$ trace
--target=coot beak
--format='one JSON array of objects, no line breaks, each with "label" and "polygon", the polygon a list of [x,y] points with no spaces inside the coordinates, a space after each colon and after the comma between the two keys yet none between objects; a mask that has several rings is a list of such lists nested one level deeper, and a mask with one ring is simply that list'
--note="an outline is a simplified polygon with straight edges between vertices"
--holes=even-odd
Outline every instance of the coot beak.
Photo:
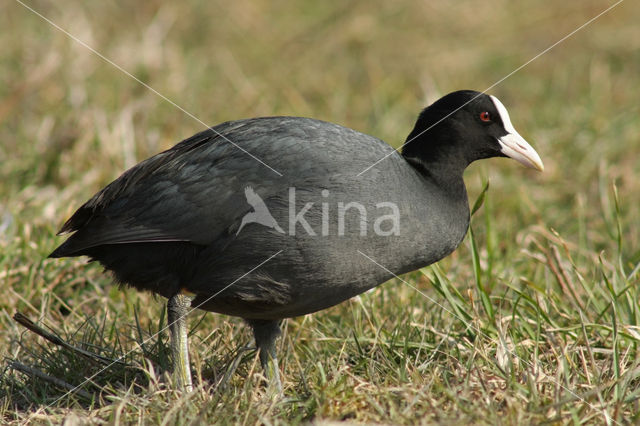
[{"label": "coot beak", "polygon": [[521,137],[518,133],[514,131],[503,136],[498,139],[503,154],[517,161],[526,166],[540,171],[544,171],[544,165],[538,154],[525,139]]},{"label": "coot beak", "polygon": [[512,124],[508,113],[503,104],[495,96],[490,96],[501,118],[506,134],[497,139],[501,147],[501,152],[508,157],[512,158],[526,166],[540,171],[544,171],[544,166],[538,154],[515,129]]}]

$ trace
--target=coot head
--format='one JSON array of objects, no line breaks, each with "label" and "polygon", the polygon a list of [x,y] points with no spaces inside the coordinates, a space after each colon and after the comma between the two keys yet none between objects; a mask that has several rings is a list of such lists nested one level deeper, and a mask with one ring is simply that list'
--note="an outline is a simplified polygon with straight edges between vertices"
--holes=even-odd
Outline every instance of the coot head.
[{"label": "coot head", "polygon": [[407,138],[401,153],[407,158],[426,164],[430,170],[439,165],[446,165],[453,173],[460,172],[473,161],[491,157],[510,157],[529,167],[542,171],[544,166],[536,151],[520,136],[513,126],[506,108],[496,97],[479,92],[464,90],[450,93],[432,104],[420,113],[414,128]]}]

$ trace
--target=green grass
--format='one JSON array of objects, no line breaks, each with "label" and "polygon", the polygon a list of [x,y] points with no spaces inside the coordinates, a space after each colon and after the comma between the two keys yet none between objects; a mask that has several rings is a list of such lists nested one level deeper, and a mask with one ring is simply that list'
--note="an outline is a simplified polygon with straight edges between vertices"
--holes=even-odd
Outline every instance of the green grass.
[{"label": "green grass", "polygon": [[[61,240],[54,232],[81,203],[131,165],[204,128],[199,123],[79,45],[13,0],[0,4],[0,286],[0,422],[50,424],[74,419],[99,423],[220,423],[265,424],[341,421],[396,424],[433,423],[513,424],[550,422],[560,424],[628,424],[640,422],[640,277],[640,137],[640,35],[638,3],[628,0],[491,90],[507,105],[517,130],[539,151],[547,169],[542,175],[523,169],[517,163],[496,159],[472,165],[465,176],[472,202],[490,181],[484,202],[472,219],[473,232],[451,257],[326,311],[286,321],[279,344],[286,399],[274,402],[266,398],[254,352],[243,350],[253,342],[241,320],[197,312],[190,317],[192,366],[198,389],[187,396],[171,390],[167,333],[155,334],[164,327],[163,299],[120,289],[97,266],[78,259],[46,260],[46,256]],[[245,117],[280,114],[310,116],[347,125],[400,146],[421,107],[445,93],[462,88],[485,89],[613,3],[604,1],[559,2],[511,1],[351,2],[334,6],[329,2],[169,2],[72,2],[32,1],[28,4],[208,124]],[[18,325],[11,317],[18,310],[72,344],[113,359],[123,355],[127,366],[107,367],[48,342]],[[80,392],[69,396],[63,386],[11,368],[14,361],[74,386],[97,374]],[[225,374],[236,361],[239,368],[226,381]]]}]

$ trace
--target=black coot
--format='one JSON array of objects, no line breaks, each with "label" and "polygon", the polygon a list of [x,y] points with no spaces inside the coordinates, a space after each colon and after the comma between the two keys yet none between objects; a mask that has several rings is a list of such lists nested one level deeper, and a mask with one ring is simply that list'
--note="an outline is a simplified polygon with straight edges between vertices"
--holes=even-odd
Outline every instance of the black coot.
[{"label": "black coot", "polygon": [[462,171],[473,161],[490,157],[510,157],[532,168],[544,169],[537,152],[514,130],[505,107],[497,98],[474,91],[457,91],[442,98],[422,111],[400,154],[381,140],[335,124],[299,117],[269,117],[227,122],[197,134],[131,168],[80,207],[64,225],[59,233],[73,233],[50,257],[85,255],[100,262],[119,282],[167,297],[176,377],[183,387],[191,389],[184,316],[191,307],[242,317],[252,326],[262,363],[274,385],[280,386],[274,342],[279,332],[279,319],[307,314],[335,305],[382,283],[394,276],[431,264],[451,253],[466,236],[470,215]]}]

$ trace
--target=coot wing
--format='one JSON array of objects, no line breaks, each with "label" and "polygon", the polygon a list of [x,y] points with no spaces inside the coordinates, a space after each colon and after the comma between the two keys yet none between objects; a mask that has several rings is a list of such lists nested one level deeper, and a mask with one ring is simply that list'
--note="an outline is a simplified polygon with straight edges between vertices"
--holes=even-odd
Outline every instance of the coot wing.
[{"label": "coot wing", "polygon": [[[344,158],[367,165],[392,150],[388,145],[377,139],[337,125],[316,120],[293,117],[272,117],[227,122],[197,134],[131,168],[81,206],[61,229],[60,234],[73,232],[70,238],[52,253],[52,257],[80,255],[85,249],[101,245],[141,242],[184,241],[206,245],[233,235],[245,214],[253,210],[247,201],[244,190],[249,186],[265,201],[277,194],[284,198],[289,187],[313,182],[316,186],[319,177],[328,178],[327,174],[343,173],[354,165],[345,162]],[[282,172],[281,176],[242,151],[238,146],[255,155],[270,166]],[[351,150],[351,155],[344,156],[344,150]],[[317,144],[324,145],[326,149],[318,150]]]}]

